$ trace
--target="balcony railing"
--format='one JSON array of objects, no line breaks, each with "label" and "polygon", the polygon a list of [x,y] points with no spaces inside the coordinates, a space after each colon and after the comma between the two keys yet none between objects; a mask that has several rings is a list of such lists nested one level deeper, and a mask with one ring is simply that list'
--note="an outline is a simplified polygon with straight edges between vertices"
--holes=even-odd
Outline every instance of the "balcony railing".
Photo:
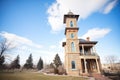
[{"label": "balcony railing", "polygon": [[85,54],[81,53],[79,54],[82,56],[98,56],[98,54],[94,52],[90,53],[83,53]]}]

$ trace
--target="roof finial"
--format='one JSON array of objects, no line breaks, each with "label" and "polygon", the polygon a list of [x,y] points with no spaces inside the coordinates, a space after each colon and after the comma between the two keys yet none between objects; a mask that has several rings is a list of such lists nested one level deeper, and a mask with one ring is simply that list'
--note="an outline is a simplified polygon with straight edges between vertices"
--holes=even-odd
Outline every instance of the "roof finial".
[{"label": "roof finial", "polygon": [[90,41],[90,37],[85,38],[88,40],[86,41]]},{"label": "roof finial", "polygon": [[73,14],[69,8],[68,16],[69,15],[73,15]]}]

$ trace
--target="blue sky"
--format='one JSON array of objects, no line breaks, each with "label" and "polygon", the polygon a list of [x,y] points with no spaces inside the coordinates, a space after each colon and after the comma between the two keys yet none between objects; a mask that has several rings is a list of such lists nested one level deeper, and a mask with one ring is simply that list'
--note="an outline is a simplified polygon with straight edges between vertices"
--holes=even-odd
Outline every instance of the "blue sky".
[{"label": "blue sky", "polygon": [[9,41],[13,41],[13,43],[16,47],[16,48],[6,53],[10,56],[12,61],[19,53],[21,60],[21,64],[24,64],[24,62],[32,52],[34,61],[36,64],[40,56],[43,58],[46,63],[47,63],[51,62],[54,58],[55,54],[58,53],[63,61],[64,61],[64,50],[62,47],[62,41],[65,41],[65,37],[64,32],[65,26],[63,23],[63,15],[68,13],[69,9],[70,10],[75,14],[79,14],[80,16],[78,21],[79,33],[78,31],[79,38],[84,38],[84,39],[89,36],[91,40],[94,40],[99,42],[96,46],[97,53],[99,54],[103,63],[105,62],[104,57],[110,55],[114,55],[118,57],[120,60],[120,51],[119,47],[120,47],[119,43],[120,39],[119,35],[120,17],[120,1],[118,0],[56,0],[5,0],[0,0],[0,35],[6,37]]}]

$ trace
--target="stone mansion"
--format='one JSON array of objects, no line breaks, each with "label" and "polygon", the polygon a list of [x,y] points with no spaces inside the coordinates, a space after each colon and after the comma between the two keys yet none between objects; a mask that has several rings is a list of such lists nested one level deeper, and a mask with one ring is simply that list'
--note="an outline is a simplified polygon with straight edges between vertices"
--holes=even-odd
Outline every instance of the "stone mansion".
[{"label": "stone mansion", "polygon": [[74,14],[71,12],[67,12],[69,13],[64,15],[64,19],[63,23],[66,24],[65,33],[64,33],[66,37],[66,42],[63,42],[62,45],[63,46],[65,51],[64,50],[65,58],[65,62],[64,64],[66,72],[69,75],[79,75],[83,74],[81,75],[92,73],[100,73],[101,71],[101,67],[100,58],[96,53],[95,46],[97,43],[97,41],[90,41],[89,37],[88,36],[86,40],[82,39],[78,39],[78,33],[79,27],[77,25],[77,21],[79,17],[79,15]]}]

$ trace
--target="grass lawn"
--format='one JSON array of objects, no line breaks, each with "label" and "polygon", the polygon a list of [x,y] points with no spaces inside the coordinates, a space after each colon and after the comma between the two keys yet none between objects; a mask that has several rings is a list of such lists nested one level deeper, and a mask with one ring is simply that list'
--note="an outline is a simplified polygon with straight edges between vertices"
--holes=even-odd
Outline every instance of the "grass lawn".
[{"label": "grass lawn", "polygon": [[40,73],[28,72],[15,72],[13,73],[0,73],[0,80],[89,80],[87,78],[79,77],[65,76],[54,76],[44,75]]}]

